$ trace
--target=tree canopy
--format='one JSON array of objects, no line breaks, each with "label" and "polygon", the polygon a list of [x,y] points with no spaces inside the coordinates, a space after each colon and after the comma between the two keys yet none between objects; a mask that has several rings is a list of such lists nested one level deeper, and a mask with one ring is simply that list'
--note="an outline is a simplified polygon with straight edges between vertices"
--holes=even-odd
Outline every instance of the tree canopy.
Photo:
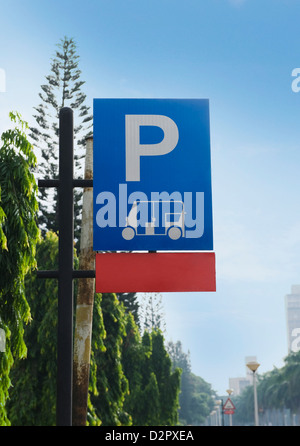
[{"label": "tree canopy", "polygon": [[192,373],[190,361],[190,353],[185,353],[183,350],[181,341],[177,341],[176,343],[170,342],[168,343],[167,347],[173,366],[181,369],[181,382],[179,398],[179,418],[180,424],[187,425],[200,425],[204,423],[214,404],[213,397],[215,394],[210,385],[202,378]]},{"label": "tree canopy", "polygon": [[30,308],[25,293],[25,277],[36,265],[35,255],[36,245],[39,239],[39,232],[36,222],[37,211],[38,207],[37,200],[37,187],[32,171],[36,164],[36,158],[32,146],[28,140],[26,133],[28,126],[18,113],[10,113],[10,117],[15,127],[4,132],[1,137],[0,158],[0,189],[1,193],[0,212],[0,328],[5,332],[6,340],[6,347],[5,352],[0,353],[0,425],[10,424],[6,411],[5,404],[8,397],[8,391],[11,385],[10,372],[14,360],[26,357],[27,349],[24,340],[24,326],[30,322],[31,318]]},{"label": "tree canopy", "polygon": [[[88,424],[108,426],[145,425],[172,425],[178,422],[178,396],[180,385],[180,370],[172,370],[171,360],[164,346],[164,339],[162,333],[158,331],[146,332],[141,336],[133,315],[125,310],[123,303],[118,300],[115,294],[94,294],[93,327],[88,408]],[[25,339],[28,350],[27,358],[16,362],[12,371],[12,380],[14,386],[11,390],[8,408],[10,419],[14,425],[55,425],[56,399],[57,288],[57,282],[52,280],[40,280],[34,273],[27,276],[26,283],[26,290],[32,315],[32,323],[26,328]],[[56,269],[58,260],[58,235],[50,231],[37,245],[37,262],[40,269]],[[75,269],[79,263],[75,249]]]}]

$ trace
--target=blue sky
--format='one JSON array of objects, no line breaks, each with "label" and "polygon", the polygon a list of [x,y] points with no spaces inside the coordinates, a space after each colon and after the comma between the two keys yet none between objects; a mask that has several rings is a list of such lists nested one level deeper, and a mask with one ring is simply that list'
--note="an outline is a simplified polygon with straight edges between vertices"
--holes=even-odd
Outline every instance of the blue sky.
[{"label": "blue sky", "polygon": [[256,355],[261,364],[260,371],[264,372],[282,364],[287,351],[284,305],[284,295],[289,293],[291,285],[300,283],[300,209],[299,202],[300,180],[299,172],[300,156],[300,94],[292,91],[292,70],[300,66],[299,37],[300,3],[296,0],[99,0],[74,1],[0,0],[0,67],[6,73],[6,93],[0,93],[0,133],[9,125],[8,112],[17,109],[28,122],[32,123],[33,106],[38,105],[40,87],[49,71],[56,43],[65,36],[73,37],[77,43],[85,89],[90,107],[94,97],[173,98],[208,98],[210,102],[214,233],[217,274],[217,293],[166,294],[164,298],[168,339],[181,340],[185,351],[190,350],[193,372],[203,377],[217,391],[224,394],[228,386],[228,377],[245,376],[244,356]]}]

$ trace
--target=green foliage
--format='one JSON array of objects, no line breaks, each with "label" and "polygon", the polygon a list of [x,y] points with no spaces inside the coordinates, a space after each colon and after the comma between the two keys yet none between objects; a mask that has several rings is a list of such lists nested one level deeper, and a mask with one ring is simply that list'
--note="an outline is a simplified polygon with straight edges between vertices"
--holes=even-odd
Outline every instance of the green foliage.
[{"label": "green foliage", "polygon": [[[163,337],[160,332],[144,333],[142,339],[131,312],[127,313],[115,294],[94,295],[92,344],[88,408],[88,424],[96,426],[157,425],[174,425],[177,420],[179,384],[179,371],[171,372],[171,363],[163,345]],[[57,280],[38,279],[34,273],[28,275],[26,281],[26,291],[32,315],[32,323],[26,328],[25,339],[28,350],[27,358],[16,362],[12,371],[12,387],[8,404],[9,416],[13,425],[33,425],[38,426],[55,425],[56,397],[56,355],[57,333]],[[57,269],[58,261],[58,236],[54,233],[49,232],[37,245],[37,262],[39,269]],[[76,264],[77,268],[78,261],[75,254]]]},{"label": "green foliage", "polygon": [[36,223],[36,218],[38,206],[36,197],[37,193],[37,188],[32,171],[36,164],[36,159],[33,148],[26,137],[27,123],[23,121],[18,113],[10,113],[10,117],[15,127],[4,132],[1,137],[0,158],[0,188],[1,192],[0,213],[0,326],[6,333],[6,351],[0,354],[0,425],[10,424],[6,411],[5,404],[8,397],[8,390],[11,384],[10,377],[10,371],[14,360],[26,357],[27,349],[24,340],[24,327],[31,319],[30,309],[25,292],[25,277],[36,265],[35,255],[36,245],[39,238],[39,232]]},{"label": "green foliage", "polygon": [[11,343],[11,334],[7,326],[1,323],[1,328],[5,331],[6,339],[6,352],[0,352],[0,426],[10,425],[10,421],[7,415],[6,406],[6,402],[9,396],[9,389],[11,385],[10,375],[10,371],[14,361],[13,358],[12,352],[10,347]]},{"label": "green foliage", "polygon": [[180,385],[180,379],[181,371],[176,367],[172,373],[172,363],[169,355],[164,345],[164,338],[161,331],[152,331],[152,354],[151,358],[152,362],[152,369],[155,373],[157,380],[159,389],[160,401],[160,424],[172,426],[178,424],[178,414],[179,400],[178,400]]},{"label": "green foliage", "polygon": [[160,397],[158,384],[156,376],[154,372],[150,372],[147,382],[142,392],[143,398],[143,412],[139,407],[139,415],[141,419],[138,425],[153,426],[157,426],[162,425],[160,418]]},{"label": "green foliage", "polygon": [[193,425],[200,425],[204,423],[206,418],[212,410],[214,404],[213,399],[214,393],[211,388],[211,385],[206,382],[200,377],[192,373],[191,372],[187,378],[191,390],[190,397],[188,403],[188,407],[186,419],[186,424]]},{"label": "green foliage", "polygon": [[126,335],[123,346],[123,364],[125,376],[128,378],[129,386],[129,392],[126,397],[124,407],[131,414],[133,425],[141,426],[170,425],[176,425],[178,421],[178,398],[180,382],[180,373],[179,368],[171,372],[171,361],[168,354],[165,349],[163,335],[159,330],[150,332],[145,331],[141,339],[138,329],[134,326],[133,318],[132,320],[129,315],[127,322],[126,331]]},{"label": "green foliage", "polygon": [[189,354],[183,353],[181,341],[175,342],[177,343],[169,342],[167,347],[172,361],[173,367],[178,367],[182,370],[180,387],[179,402],[180,403],[179,416],[180,424],[187,425],[200,425],[204,423],[205,419],[209,414],[213,406],[213,399],[214,393],[211,388],[211,385],[204,381],[201,377],[197,376],[191,372],[191,367]]},{"label": "green foliage", "polygon": [[0,252],[7,248],[7,240],[5,234],[3,230],[3,225],[5,221],[5,214],[2,207],[1,206],[1,186],[0,188]]},{"label": "green foliage", "polygon": [[[12,379],[13,385],[8,406],[11,421],[13,425],[30,426],[54,426],[56,422],[56,392],[57,324],[58,286],[57,280],[49,279],[40,279],[33,273],[26,277],[26,292],[32,315],[32,321],[25,331],[25,341],[28,348],[27,359],[17,361],[12,371]],[[58,236],[54,233],[48,232],[43,240],[38,243],[36,256],[39,269],[51,270],[58,268]],[[74,250],[74,269],[78,267],[78,260]]]},{"label": "green foliage", "polygon": [[125,311],[124,306],[117,298],[115,294],[104,294],[95,296],[93,328],[90,389],[89,424],[96,424],[101,422],[105,426],[146,425],[176,425],[178,420],[178,398],[180,378],[180,371],[177,369],[172,372],[172,366],[170,358],[164,346],[164,338],[160,331],[145,332],[141,338],[138,327],[131,312]]},{"label": "green foliage", "polygon": [[131,312],[127,312],[114,294],[95,295],[92,348],[90,391],[89,420],[90,424],[101,424],[105,426],[146,425],[150,426],[161,425],[176,425],[178,420],[178,399],[180,376],[180,370],[171,371],[171,361],[164,347],[164,338],[160,331],[145,332],[141,338],[139,329]]},{"label": "green foliage", "polygon": [[137,325],[140,326],[139,315],[139,307],[137,295],[138,294],[130,292],[128,293],[118,293],[116,294],[118,299],[121,303],[123,303],[125,310],[126,313],[130,313],[132,314]]},{"label": "green foliage", "polygon": [[[88,405],[88,424],[93,426],[162,425],[176,425],[178,420],[178,398],[180,379],[180,370],[172,371],[170,358],[164,347],[164,338],[160,331],[145,332],[142,337],[132,314],[125,311],[124,305],[118,300],[115,294],[94,294],[93,325]],[[13,385],[8,406],[9,415],[13,425],[55,425],[56,385],[57,282],[53,280],[38,279],[35,274],[30,274],[26,281],[26,290],[32,314],[32,321],[25,331],[25,340],[28,347],[28,359],[17,361],[13,369],[12,378]],[[56,269],[58,257],[58,236],[50,231],[37,247],[37,262],[40,269]]]},{"label": "green foliage", "polygon": [[105,352],[106,348],[104,342],[106,336],[106,332],[104,327],[103,314],[101,306],[102,300],[102,294],[94,294],[93,316],[92,347],[91,351],[90,366],[89,393],[88,398],[88,406],[87,423],[92,426],[98,426],[102,424],[102,421],[99,417],[96,410],[91,401],[92,397],[94,399],[99,396],[97,385],[97,378],[98,366],[97,361],[99,354]]},{"label": "green foliage", "polygon": [[[123,409],[124,398],[128,391],[128,381],[124,374],[122,363],[121,348],[125,334],[125,311],[123,305],[120,304],[115,294],[103,294],[101,298],[98,294],[94,311],[92,346],[92,378],[91,387],[94,391],[90,396],[90,400],[94,410],[93,420],[99,419],[104,426],[111,426],[130,425],[131,421],[130,417]],[[97,319],[103,319],[103,324],[97,325]],[[101,310],[100,307],[100,298],[101,300]]]}]

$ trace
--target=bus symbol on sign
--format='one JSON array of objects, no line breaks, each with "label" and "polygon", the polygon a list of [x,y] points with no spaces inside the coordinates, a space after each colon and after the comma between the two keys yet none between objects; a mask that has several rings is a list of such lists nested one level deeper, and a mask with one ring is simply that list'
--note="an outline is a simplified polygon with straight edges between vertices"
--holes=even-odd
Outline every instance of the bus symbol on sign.
[{"label": "bus symbol on sign", "polygon": [[[126,220],[126,226],[122,233],[122,237],[127,240],[131,240],[135,235],[145,235],[149,236],[160,235],[165,235],[169,237],[173,240],[176,240],[181,237],[185,237],[184,216],[184,203],[181,201],[176,201],[172,202],[168,201],[135,201]],[[146,221],[144,225],[138,224],[138,219],[139,207],[144,206],[150,206],[151,212],[150,221]],[[175,208],[173,212],[164,212],[162,218],[162,224],[163,228],[160,227],[159,222],[159,208],[165,205],[170,208],[172,204]]]}]

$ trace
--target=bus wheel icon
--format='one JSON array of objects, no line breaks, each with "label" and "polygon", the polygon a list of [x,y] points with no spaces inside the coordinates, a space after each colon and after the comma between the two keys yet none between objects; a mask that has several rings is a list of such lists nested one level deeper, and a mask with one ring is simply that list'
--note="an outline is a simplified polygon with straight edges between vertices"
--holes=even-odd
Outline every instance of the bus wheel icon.
[{"label": "bus wheel icon", "polygon": [[176,240],[180,238],[182,234],[181,229],[179,227],[173,226],[168,230],[168,235],[172,240]]},{"label": "bus wheel icon", "polygon": [[135,234],[135,232],[133,228],[131,227],[127,227],[123,229],[122,233],[122,237],[126,240],[130,240],[134,238]]}]

